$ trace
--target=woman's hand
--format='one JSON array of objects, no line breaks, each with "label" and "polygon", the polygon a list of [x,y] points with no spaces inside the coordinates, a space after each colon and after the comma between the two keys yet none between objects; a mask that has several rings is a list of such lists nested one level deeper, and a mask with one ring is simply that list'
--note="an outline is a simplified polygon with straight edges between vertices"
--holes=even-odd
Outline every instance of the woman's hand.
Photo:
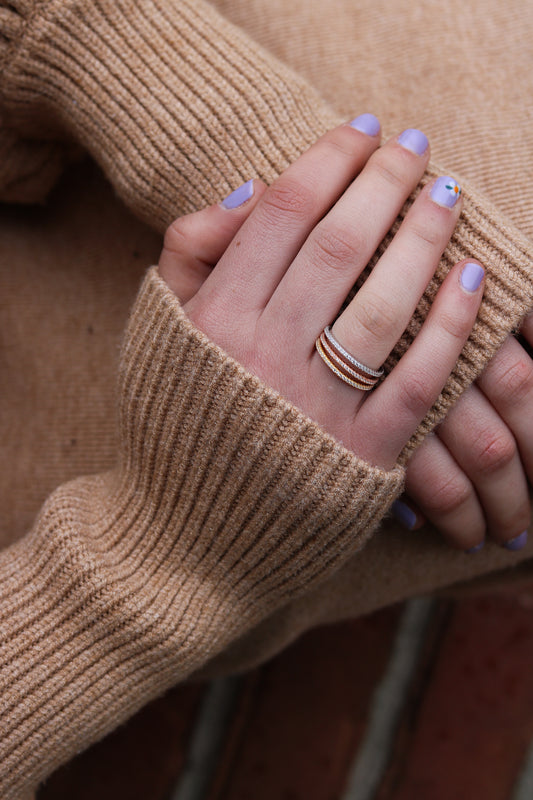
[{"label": "woman's hand", "polygon": [[531,514],[528,482],[533,485],[533,362],[527,350],[533,345],[533,315],[525,320],[520,333],[525,346],[512,336],[508,338],[475,384],[467,390],[434,434],[427,438],[414,455],[408,466],[406,486],[408,506],[402,500],[395,504],[395,511],[409,528],[418,528],[428,518],[453,546],[464,549],[465,538],[475,534],[478,544],[473,551],[480,549],[487,534],[511,550],[521,549],[526,543]]},{"label": "woman's hand", "polygon": [[[307,414],[360,457],[377,466],[389,469],[439,394],[460,353],[472,327],[482,295],[483,268],[474,262],[460,262],[450,271],[415,342],[392,371],[371,393],[344,384],[326,365],[314,347],[316,338],[334,320],[332,332],[346,349],[369,368],[378,369],[400,338],[437,266],[460,213],[460,189],[451,179],[441,178],[422,190],[393,240],[349,306],[336,318],[344,300],[421,178],[430,155],[427,140],[419,131],[407,131],[378,148],[377,133],[358,120],[327,133],[268,189],[255,181],[238,190],[250,199],[243,205],[232,195],[222,204],[177,220],[168,231],[159,266],[160,274],[181,297],[187,315],[210,339]],[[465,542],[467,548],[477,544],[475,536]]]}]

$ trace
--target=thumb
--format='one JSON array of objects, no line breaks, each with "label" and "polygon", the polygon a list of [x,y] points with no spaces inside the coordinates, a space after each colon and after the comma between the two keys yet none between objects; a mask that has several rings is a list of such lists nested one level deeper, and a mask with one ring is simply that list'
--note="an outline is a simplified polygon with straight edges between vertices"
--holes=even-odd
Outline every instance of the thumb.
[{"label": "thumb", "polygon": [[257,178],[242,185],[221,202],[199,211],[179,218],[172,223],[166,232],[158,267],[161,276],[184,304],[190,300],[201,286],[259,200],[267,187]]}]

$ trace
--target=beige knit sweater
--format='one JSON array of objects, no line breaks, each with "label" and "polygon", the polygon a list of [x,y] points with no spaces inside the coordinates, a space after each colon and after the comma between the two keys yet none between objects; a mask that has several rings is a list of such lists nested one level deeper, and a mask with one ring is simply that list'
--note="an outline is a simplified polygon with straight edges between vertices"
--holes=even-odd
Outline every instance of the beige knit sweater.
[{"label": "beige knit sweater", "polygon": [[[59,764],[118,725],[153,697],[187,676],[218,673],[258,662],[308,627],[516,563],[530,553],[511,554],[493,546],[471,559],[447,549],[436,536],[401,534],[390,524],[362,550],[403,485],[403,465],[388,473],[364,463],[228,357],[190,324],[176,299],[149,264],[156,258],[160,240],[131,218],[94,169],[82,165],[69,171],[43,210],[5,207],[1,215],[3,420],[3,542],[15,542],[0,555],[0,797],[22,798]],[[465,186],[465,212],[439,269],[388,368],[412,340],[448,267],[461,257],[476,256],[490,269],[479,321],[446,388],[400,460],[430,431],[532,305],[533,184],[530,180],[533,129],[528,118],[533,76],[530,47],[533,17],[490,2],[475,10],[460,2],[428,3],[414,11],[408,0],[393,5],[355,1],[221,0],[219,10],[200,0],[16,0],[0,4],[0,192],[7,203],[43,201],[67,165],[89,151],[132,213],[159,232],[177,215],[217,200],[251,176],[271,181],[326,128],[363,110],[377,112],[389,131],[412,125],[426,129],[447,167],[429,170],[458,175]],[[145,275],[124,336],[120,334],[130,300]],[[60,484],[36,514],[42,498]]]}]

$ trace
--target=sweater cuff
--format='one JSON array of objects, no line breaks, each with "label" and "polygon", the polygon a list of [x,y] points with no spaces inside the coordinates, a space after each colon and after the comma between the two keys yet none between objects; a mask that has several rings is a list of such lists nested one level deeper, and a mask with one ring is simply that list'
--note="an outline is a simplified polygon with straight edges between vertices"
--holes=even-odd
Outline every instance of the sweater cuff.
[{"label": "sweater cuff", "polygon": [[128,490],[126,504],[143,506],[149,501],[157,509],[172,498],[166,525],[194,528],[193,568],[223,583],[225,593],[231,584],[233,602],[246,604],[245,615],[268,612],[285,595],[300,592],[335,569],[369,537],[403,487],[403,469],[398,467],[389,472],[367,464],[349,451],[304,414],[210,341],[187,317],[178,300],[154,267],[148,273],[131,316],[122,353],[119,391],[121,439],[124,444],[122,470]]},{"label": "sweater cuff", "polygon": [[68,133],[93,155],[126,203],[151,225],[163,231],[174,218],[219,200],[244,181],[257,176],[269,184],[337,120],[310,85],[272,57],[202,0],[135,0],[20,0],[0,11],[0,31],[6,39],[0,42],[0,67],[3,73],[0,98],[8,124],[28,136],[64,137]]},{"label": "sweater cuff", "polygon": [[122,352],[120,379],[121,463],[110,473],[78,479],[59,488],[46,502],[30,535],[0,555],[0,696],[2,700],[2,735],[0,739],[0,797],[16,800],[74,754],[105,735],[155,697],[196,670],[265,617],[335,571],[365,542],[402,488],[403,470],[383,471],[363,463],[210,342],[187,319],[175,297],[153,267],[146,278],[131,317]]},{"label": "sweater cuff", "polygon": [[[227,21],[204,0],[135,0],[16,0],[0,13],[0,27],[6,39],[0,46],[4,72],[0,92],[5,114],[26,133],[67,130],[93,154],[129,207],[161,231],[177,216],[219,200],[244,181],[257,176],[269,184],[320,135],[340,121],[310,86]],[[460,395],[475,379],[533,305],[533,245],[488,201],[463,182],[463,212],[438,269],[405,332],[384,368],[389,372],[414,339],[448,270],[457,260],[477,258],[487,267],[484,299],[472,334],[443,392],[400,457],[403,464],[425,435],[437,425]],[[387,247],[412,202],[412,197],[378,250],[378,256]],[[424,180],[448,171],[431,165]]]}]

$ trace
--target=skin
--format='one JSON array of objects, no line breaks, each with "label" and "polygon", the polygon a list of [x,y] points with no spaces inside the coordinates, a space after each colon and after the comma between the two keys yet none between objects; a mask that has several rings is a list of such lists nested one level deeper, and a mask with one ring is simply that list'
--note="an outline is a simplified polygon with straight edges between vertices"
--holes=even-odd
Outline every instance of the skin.
[{"label": "skin", "polygon": [[[533,433],[530,422],[533,412],[533,362],[528,353],[514,337],[509,337],[475,384],[469,388],[434,434],[425,441],[410,461],[406,482],[407,500],[417,515],[416,528],[422,527],[425,519],[430,520],[453,546],[461,547],[468,531],[480,544],[487,536],[502,544],[513,539],[528,528],[531,518],[529,487],[533,482]],[[521,333],[527,343],[533,342],[533,324],[530,316],[522,326]]]},{"label": "skin", "polygon": [[[176,220],[167,231],[158,272],[178,296],[191,320],[225,351],[300,408],[355,453],[371,463],[389,469],[442,388],[466,340],[479,307],[483,286],[471,294],[462,288],[459,277],[465,262],[455,265],[447,277],[419,336],[391,374],[373,391],[368,394],[344,384],[324,365],[313,345],[322,328],[337,316],[341,304],[422,175],[429,159],[429,150],[420,157],[400,146],[396,136],[379,149],[379,136],[371,137],[344,125],[325,135],[269,188],[254,180],[254,196],[241,207],[230,210],[218,205]],[[400,337],[438,263],[460,213],[460,200],[453,209],[441,208],[430,199],[430,185],[421,192],[395,238],[352,303],[336,321],[332,331],[344,346],[370,367],[378,368]],[[452,545],[467,549],[479,543],[480,526],[458,533],[446,524],[442,529]],[[436,481],[441,480],[447,466],[428,450],[428,459],[435,462]],[[420,482],[414,470],[407,489],[412,492]],[[416,500],[424,507],[421,493]]]}]

